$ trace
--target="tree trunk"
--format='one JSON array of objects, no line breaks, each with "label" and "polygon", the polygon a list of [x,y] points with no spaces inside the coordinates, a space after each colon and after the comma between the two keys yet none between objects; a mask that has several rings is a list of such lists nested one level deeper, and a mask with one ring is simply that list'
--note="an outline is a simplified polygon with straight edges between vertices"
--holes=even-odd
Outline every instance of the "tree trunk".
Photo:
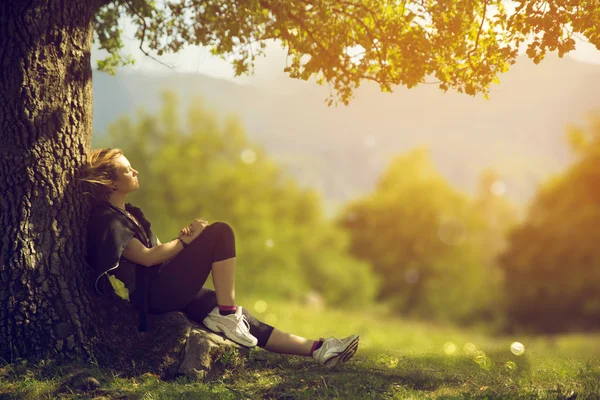
[{"label": "tree trunk", "polygon": [[81,0],[36,0],[32,1],[0,0],[0,306],[0,357],[8,362],[20,357],[32,359],[43,357],[71,359],[89,352],[92,326],[91,300],[88,292],[89,272],[84,257],[86,207],[73,178],[91,141],[92,91],[90,56],[92,36],[93,2]]}]

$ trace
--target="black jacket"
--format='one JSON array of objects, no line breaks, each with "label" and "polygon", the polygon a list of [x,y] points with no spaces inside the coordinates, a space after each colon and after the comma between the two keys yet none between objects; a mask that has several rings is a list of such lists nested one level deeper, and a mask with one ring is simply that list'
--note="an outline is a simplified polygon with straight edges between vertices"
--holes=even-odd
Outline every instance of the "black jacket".
[{"label": "black jacket", "polygon": [[[110,294],[114,292],[126,300],[130,301],[130,295],[135,294],[136,301],[133,303],[140,309],[142,320],[140,330],[146,330],[147,296],[148,278],[157,268],[141,266],[123,258],[122,253],[131,239],[135,237],[147,247],[153,247],[157,245],[157,238],[151,230],[151,225],[139,208],[126,203],[126,210],[133,215],[142,226],[138,225],[121,210],[107,202],[100,202],[93,209],[88,222],[88,235],[87,239],[88,247],[88,263],[94,268],[95,274],[94,287],[99,294]],[[119,285],[123,285],[126,290],[118,290]]]}]

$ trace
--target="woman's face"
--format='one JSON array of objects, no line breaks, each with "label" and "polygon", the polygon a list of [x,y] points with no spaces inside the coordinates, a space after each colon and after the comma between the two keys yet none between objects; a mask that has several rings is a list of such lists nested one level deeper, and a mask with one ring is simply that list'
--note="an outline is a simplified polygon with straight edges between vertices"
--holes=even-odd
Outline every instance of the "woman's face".
[{"label": "woman's face", "polygon": [[116,186],[116,191],[125,194],[132,192],[139,189],[139,184],[137,176],[139,172],[132,168],[130,163],[125,156],[121,155],[116,161],[117,167],[117,179],[113,181],[113,185]]}]

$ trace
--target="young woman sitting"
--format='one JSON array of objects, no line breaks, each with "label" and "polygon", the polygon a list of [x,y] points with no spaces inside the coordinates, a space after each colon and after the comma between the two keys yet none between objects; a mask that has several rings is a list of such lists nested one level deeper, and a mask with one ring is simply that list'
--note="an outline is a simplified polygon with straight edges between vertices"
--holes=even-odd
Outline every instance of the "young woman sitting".
[{"label": "young woman sitting", "polygon": [[[191,320],[204,325],[212,331],[221,333],[234,342],[247,347],[258,346],[273,352],[313,357],[320,364],[330,367],[349,360],[357,351],[359,340],[357,334],[341,339],[334,338],[311,340],[281,331],[256,319],[245,309],[235,303],[235,286],[236,254],[234,233],[230,226],[222,222],[211,223],[199,217],[180,230],[178,238],[162,244],[150,229],[151,225],[139,208],[125,203],[127,195],[139,189],[138,173],[119,149],[104,148],[90,152],[82,180],[95,202],[88,224],[88,260],[96,272],[96,291],[114,290],[121,297],[128,300],[141,312],[160,313],[180,310]],[[215,291],[203,287],[211,271]],[[149,273],[139,274],[140,269]],[[145,282],[141,275],[148,276]]]}]

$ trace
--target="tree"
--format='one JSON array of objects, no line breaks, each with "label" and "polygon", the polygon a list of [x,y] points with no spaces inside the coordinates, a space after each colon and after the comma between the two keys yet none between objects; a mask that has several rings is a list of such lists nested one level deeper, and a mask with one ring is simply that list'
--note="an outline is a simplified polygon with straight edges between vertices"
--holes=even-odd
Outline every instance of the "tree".
[{"label": "tree", "polygon": [[597,289],[600,284],[600,251],[597,244],[600,237],[599,217],[600,218],[600,112],[592,116],[589,130],[574,127],[569,130],[570,144],[577,156],[577,161],[565,171],[549,180],[540,188],[529,208],[526,220],[516,227],[509,238],[509,246],[503,254],[501,260],[505,273],[505,290],[508,303],[508,315],[512,328],[540,332],[555,332],[598,328],[600,319],[600,295]]},{"label": "tree", "polygon": [[478,317],[489,312],[493,305],[498,286],[496,278],[485,262],[487,249],[483,249],[478,246],[486,226],[474,208],[473,202],[450,186],[434,167],[429,155],[425,150],[417,149],[405,155],[396,157],[380,178],[374,191],[368,195],[351,203],[340,216],[339,222],[350,234],[352,255],[371,263],[382,284],[378,296],[380,300],[391,303],[398,313],[432,319],[471,323]]},{"label": "tree", "polygon": [[478,194],[473,206],[473,210],[484,222],[485,227],[481,233],[478,246],[485,249],[485,264],[497,266],[498,262],[497,258],[503,253],[507,246],[507,237],[510,230],[514,228],[517,223],[518,215],[516,207],[509,202],[504,196],[506,188],[504,183],[499,173],[491,169],[487,169],[480,174],[479,181]]},{"label": "tree", "polygon": [[346,1],[194,0],[155,2],[140,0],[33,0],[27,2],[4,0],[0,1],[0,144],[1,235],[0,296],[0,357],[11,360],[13,356],[71,358],[91,350],[89,339],[96,326],[91,299],[86,292],[83,233],[87,211],[74,178],[91,142],[91,77],[90,52],[93,36],[111,56],[99,66],[109,70],[129,60],[121,53],[119,19],[128,15],[137,26],[141,48],[158,53],[180,50],[184,44],[202,44],[211,47],[214,53],[230,57],[238,73],[248,72],[267,40],[276,39],[289,49],[291,63],[287,69],[291,77],[305,79],[315,75],[320,82],[329,82],[341,101],[346,102],[362,80],[376,81],[386,91],[399,84],[411,87],[433,76],[443,90],[453,88],[470,94],[487,91],[491,82],[515,60],[518,45],[530,34],[535,37],[527,53],[538,62],[547,50],[570,51],[574,46],[573,35],[580,34],[600,47],[600,14],[596,0],[573,0],[557,3],[538,0],[519,1],[516,12],[509,16],[501,0],[413,1],[351,0]]},{"label": "tree", "polygon": [[596,0],[569,0],[558,2],[542,0],[442,0],[438,1],[324,0],[279,1],[269,0],[247,0],[169,1],[163,6],[138,1],[114,2],[101,9],[95,24],[102,45],[112,55],[101,64],[108,69],[130,61],[119,52],[121,48],[120,33],[117,28],[120,16],[125,14],[133,18],[142,47],[158,54],[178,50],[186,44],[208,45],[217,54],[230,56],[237,75],[251,70],[255,58],[262,54],[266,41],[277,40],[288,49],[290,59],[286,71],[294,78],[307,79],[314,75],[320,83],[328,82],[343,102],[348,102],[354,89],[364,80],[374,81],[385,91],[391,91],[394,85],[414,86],[431,78],[444,90],[451,88],[470,94],[489,91],[490,84],[515,61],[520,46],[529,38],[527,54],[538,63],[548,51],[558,51],[560,56],[575,48],[575,35],[580,34],[600,48],[600,9]]}]

